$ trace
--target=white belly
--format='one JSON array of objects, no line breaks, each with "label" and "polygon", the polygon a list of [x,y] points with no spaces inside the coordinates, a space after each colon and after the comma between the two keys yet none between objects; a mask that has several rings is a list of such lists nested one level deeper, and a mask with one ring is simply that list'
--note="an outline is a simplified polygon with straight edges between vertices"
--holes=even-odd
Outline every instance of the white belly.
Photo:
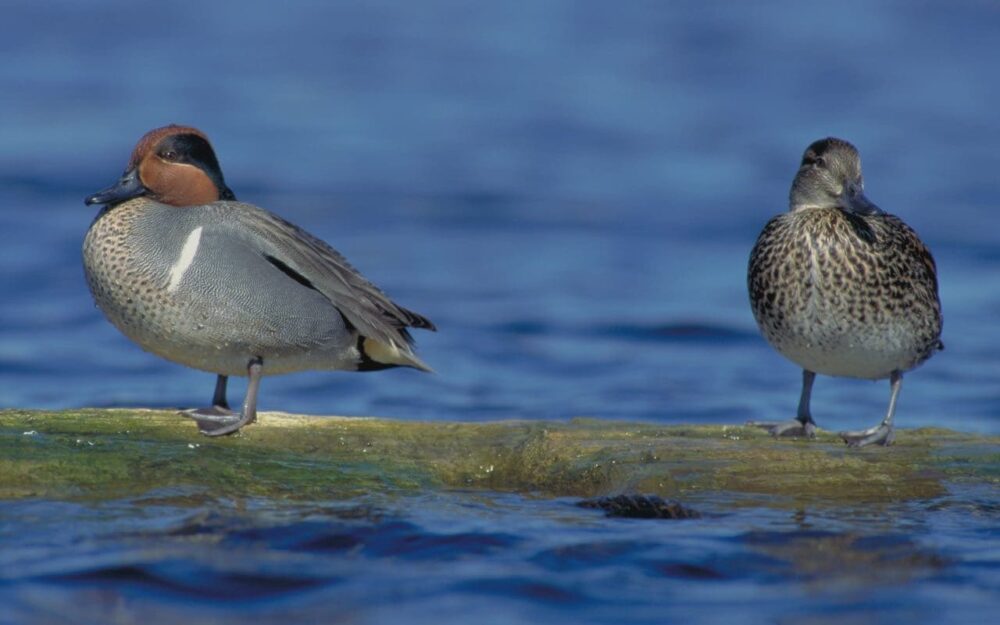
[{"label": "white belly", "polygon": [[913,347],[916,342],[913,330],[908,324],[890,324],[875,326],[856,325],[841,328],[820,324],[814,320],[806,321],[795,331],[779,336],[767,336],[768,340],[783,355],[805,369],[825,375],[871,379],[887,378],[895,370],[906,371],[918,362],[918,354]]}]

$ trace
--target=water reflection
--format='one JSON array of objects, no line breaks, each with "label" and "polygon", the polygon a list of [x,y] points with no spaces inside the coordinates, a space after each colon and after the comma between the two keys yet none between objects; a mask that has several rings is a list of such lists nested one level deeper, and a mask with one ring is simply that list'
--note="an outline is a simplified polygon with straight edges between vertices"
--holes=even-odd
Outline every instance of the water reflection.
[{"label": "water reflection", "polygon": [[[155,614],[162,618],[197,618],[200,607],[229,605],[233,610],[213,616],[226,623],[252,611],[267,623],[285,611],[314,619],[336,604],[338,616],[380,620],[378,605],[388,601],[420,622],[432,622],[439,611],[420,612],[435,601],[490,605],[495,618],[540,620],[557,608],[584,622],[601,622],[626,608],[642,622],[652,609],[674,617],[711,596],[718,615],[751,608],[780,617],[847,602],[856,610],[898,616],[942,598],[935,589],[957,583],[969,590],[955,609],[977,610],[990,603],[986,592],[1000,563],[970,568],[961,561],[968,553],[989,546],[996,531],[960,510],[946,511],[898,504],[864,516],[845,511],[802,509],[792,514],[753,507],[688,521],[642,521],[605,518],[600,511],[581,510],[568,500],[545,501],[485,493],[454,493],[395,499],[368,498],[329,506],[280,504],[257,499],[199,509],[137,500],[88,505],[50,504],[39,502],[1,504],[6,547],[0,556],[0,599],[18,614],[99,621],[113,615]],[[931,527],[945,520],[957,526],[947,546],[935,544]],[[58,550],[50,543],[51,528],[69,519],[76,519]],[[894,517],[919,521],[895,529]],[[681,592],[688,608],[670,608]],[[814,525],[841,525],[839,530],[815,529]],[[725,595],[711,589],[724,585]]]}]

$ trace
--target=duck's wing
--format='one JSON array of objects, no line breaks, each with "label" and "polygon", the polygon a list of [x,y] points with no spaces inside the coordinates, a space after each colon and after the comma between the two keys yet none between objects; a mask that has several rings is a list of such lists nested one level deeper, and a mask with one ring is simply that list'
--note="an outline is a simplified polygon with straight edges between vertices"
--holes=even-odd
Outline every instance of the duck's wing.
[{"label": "duck's wing", "polygon": [[338,252],[323,241],[295,225],[261,208],[241,202],[218,202],[213,205],[225,213],[219,220],[232,226],[232,232],[260,251],[265,258],[292,278],[322,293],[362,335],[402,354],[411,355],[413,340],[406,328],[436,330],[435,325],[428,319],[393,302],[377,287],[366,279]]}]

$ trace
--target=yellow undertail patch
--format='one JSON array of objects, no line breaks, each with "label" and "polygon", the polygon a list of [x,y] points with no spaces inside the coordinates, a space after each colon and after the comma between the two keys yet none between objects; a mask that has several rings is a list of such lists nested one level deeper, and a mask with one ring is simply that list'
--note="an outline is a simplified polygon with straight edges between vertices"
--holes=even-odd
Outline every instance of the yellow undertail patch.
[{"label": "yellow undertail patch", "polygon": [[387,345],[369,338],[364,338],[362,345],[364,353],[372,360],[379,363],[412,367],[427,372],[433,372],[433,370],[411,352],[401,350],[393,345]]}]

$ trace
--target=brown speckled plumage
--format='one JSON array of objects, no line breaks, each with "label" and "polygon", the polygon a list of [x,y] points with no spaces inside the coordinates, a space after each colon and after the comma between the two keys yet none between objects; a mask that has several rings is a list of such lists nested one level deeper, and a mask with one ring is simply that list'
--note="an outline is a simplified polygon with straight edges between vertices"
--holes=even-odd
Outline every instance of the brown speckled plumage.
[{"label": "brown speckled plumage", "polygon": [[[811,208],[778,215],[766,225],[751,254],[747,283],[754,315],[766,339],[780,352],[816,352],[813,361],[822,362],[830,356],[828,365],[817,364],[810,369],[830,375],[878,379],[886,377],[895,369],[907,371],[927,359],[938,348],[941,329],[941,316],[934,260],[914,231],[894,215],[850,216],[838,208]],[[863,350],[886,355],[880,359],[872,359],[870,367],[839,367],[835,352],[853,349]],[[889,366],[878,366],[888,360]]]},{"label": "brown speckled plumage", "polygon": [[[833,138],[815,142],[806,152],[792,190],[791,210],[768,221],[751,253],[748,271],[748,287],[753,314],[764,336],[776,350],[805,369],[811,389],[811,373],[872,379],[895,378],[926,360],[940,347],[942,320],[934,259],[915,232],[899,218],[881,211],[864,197],[859,156],[851,144]],[[798,421],[803,425],[812,424],[808,412],[808,388],[804,388]],[[847,436],[848,443],[891,442],[891,415],[886,440],[856,441]],[[789,428],[777,428],[776,435]]]}]

